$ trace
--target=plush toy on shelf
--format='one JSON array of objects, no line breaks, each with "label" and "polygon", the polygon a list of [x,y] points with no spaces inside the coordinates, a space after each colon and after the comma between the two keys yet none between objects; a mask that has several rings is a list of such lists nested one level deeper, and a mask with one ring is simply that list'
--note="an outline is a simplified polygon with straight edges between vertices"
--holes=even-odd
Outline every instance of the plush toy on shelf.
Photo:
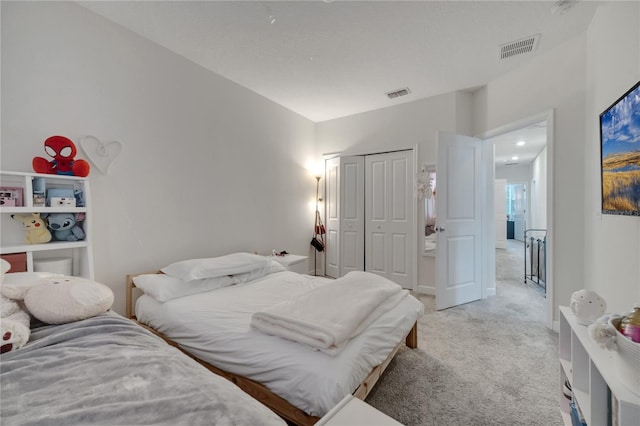
[{"label": "plush toy on shelf", "polygon": [[44,145],[46,153],[54,159],[50,161],[41,157],[34,157],[32,163],[34,171],[38,173],[66,175],[85,177],[89,175],[90,170],[90,166],[87,161],[80,159],[74,160],[77,150],[75,144],[69,139],[63,136],[51,136],[45,140]]},{"label": "plush toy on shelf", "polygon": [[49,230],[53,233],[54,239],[60,241],[75,241],[84,240],[86,235],[79,222],[84,219],[84,214],[62,213],[53,213],[42,217],[46,218]]},{"label": "plush toy on shelf", "polygon": [[25,241],[29,244],[37,244],[48,243],[53,238],[44,221],[40,216],[40,213],[32,213],[30,214],[12,214],[11,218],[22,222],[26,231]]}]

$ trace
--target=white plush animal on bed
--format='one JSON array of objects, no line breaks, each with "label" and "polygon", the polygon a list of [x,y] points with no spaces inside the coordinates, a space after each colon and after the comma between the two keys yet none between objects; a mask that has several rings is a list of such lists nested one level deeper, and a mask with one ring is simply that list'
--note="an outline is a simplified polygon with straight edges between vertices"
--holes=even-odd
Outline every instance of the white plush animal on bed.
[{"label": "white plush animal on bed", "polygon": [[[0,353],[8,352],[19,349],[26,344],[30,336],[30,318],[27,312],[22,309],[17,302],[0,295],[1,302],[0,309],[0,335],[2,338],[0,345]],[[4,279],[4,274],[10,270],[10,264],[5,260],[1,258],[1,273],[0,284]]]},{"label": "white plush animal on bed", "polygon": [[15,301],[23,301],[26,310],[34,317],[43,322],[50,324],[61,324],[86,319],[105,312],[111,308],[114,298],[112,290],[103,284],[84,278],[44,272],[24,272],[9,274],[5,276],[1,290],[2,296]]},{"label": "white plush animal on bed", "polygon": [[2,287],[2,295],[15,300],[23,300],[26,308],[30,314],[42,322],[50,324],[61,324],[86,319],[105,312],[110,309],[114,301],[114,296],[112,290],[103,284],[79,277],[56,274],[23,273],[22,278],[15,274],[10,275]]}]

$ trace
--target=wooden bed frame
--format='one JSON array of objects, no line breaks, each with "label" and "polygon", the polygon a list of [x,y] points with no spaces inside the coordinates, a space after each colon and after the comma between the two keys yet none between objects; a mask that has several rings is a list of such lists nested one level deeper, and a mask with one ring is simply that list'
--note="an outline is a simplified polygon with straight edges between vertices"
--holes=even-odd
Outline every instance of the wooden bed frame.
[{"label": "wooden bed frame", "polygon": [[[299,426],[306,426],[315,424],[320,418],[308,414],[291,404],[283,398],[275,394],[263,385],[245,377],[222,370],[200,359],[184,350],[175,342],[154,329],[137,321],[134,313],[133,304],[135,300],[133,292],[136,287],[132,278],[140,274],[126,276],[126,316],[134,321],[144,328],[165,340],[168,344],[175,347],[205,367],[210,371],[231,381],[247,393],[268,407],[282,418]],[[364,400],[381,376],[403,343],[401,341],[381,364],[373,368],[369,374],[353,393],[354,397]],[[417,347],[417,320],[405,338],[406,346],[413,349]],[[157,271],[151,273],[163,273]]]}]

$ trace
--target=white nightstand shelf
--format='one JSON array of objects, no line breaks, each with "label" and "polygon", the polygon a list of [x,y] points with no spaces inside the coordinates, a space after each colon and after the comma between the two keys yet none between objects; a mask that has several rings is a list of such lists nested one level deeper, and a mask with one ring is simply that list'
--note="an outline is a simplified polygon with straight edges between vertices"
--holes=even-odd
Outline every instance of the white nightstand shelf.
[{"label": "white nightstand shelf", "polygon": [[[604,349],[594,342],[589,335],[587,326],[579,324],[569,307],[560,306],[559,356],[560,360],[560,389],[567,379],[571,385],[574,400],[580,408],[589,426],[609,425],[614,426],[638,425],[640,417],[640,395],[633,392],[621,381],[616,364],[619,360],[615,358],[612,352]],[[571,419],[569,413],[569,404],[561,394],[561,410],[565,424],[571,425]]]},{"label": "white nightstand shelf", "polygon": [[402,426],[402,424],[359,399],[352,396],[348,395],[316,423],[316,426],[370,426],[374,425],[379,426]]},{"label": "white nightstand shelf", "polygon": [[308,256],[288,254],[283,256],[271,256],[271,258],[286,267],[290,271],[302,274],[309,274],[308,260]]}]

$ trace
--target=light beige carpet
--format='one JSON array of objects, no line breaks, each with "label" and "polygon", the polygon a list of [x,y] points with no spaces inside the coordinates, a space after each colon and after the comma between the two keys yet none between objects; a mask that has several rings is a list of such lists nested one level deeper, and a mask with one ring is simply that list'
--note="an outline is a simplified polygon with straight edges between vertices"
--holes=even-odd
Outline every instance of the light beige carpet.
[{"label": "light beige carpet", "polygon": [[418,324],[419,347],[413,350],[402,348],[367,399],[368,403],[406,425],[470,425],[538,425],[551,426],[563,424],[559,409],[560,387],[559,379],[558,334],[546,328],[545,321],[544,296],[534,285],[524,285],[523,252],[522,243],[509,239],[509,250],[497,250],[497,296],[441,311],[435,311],[435,299],[431,296],[421,296],[426,312]]}]

